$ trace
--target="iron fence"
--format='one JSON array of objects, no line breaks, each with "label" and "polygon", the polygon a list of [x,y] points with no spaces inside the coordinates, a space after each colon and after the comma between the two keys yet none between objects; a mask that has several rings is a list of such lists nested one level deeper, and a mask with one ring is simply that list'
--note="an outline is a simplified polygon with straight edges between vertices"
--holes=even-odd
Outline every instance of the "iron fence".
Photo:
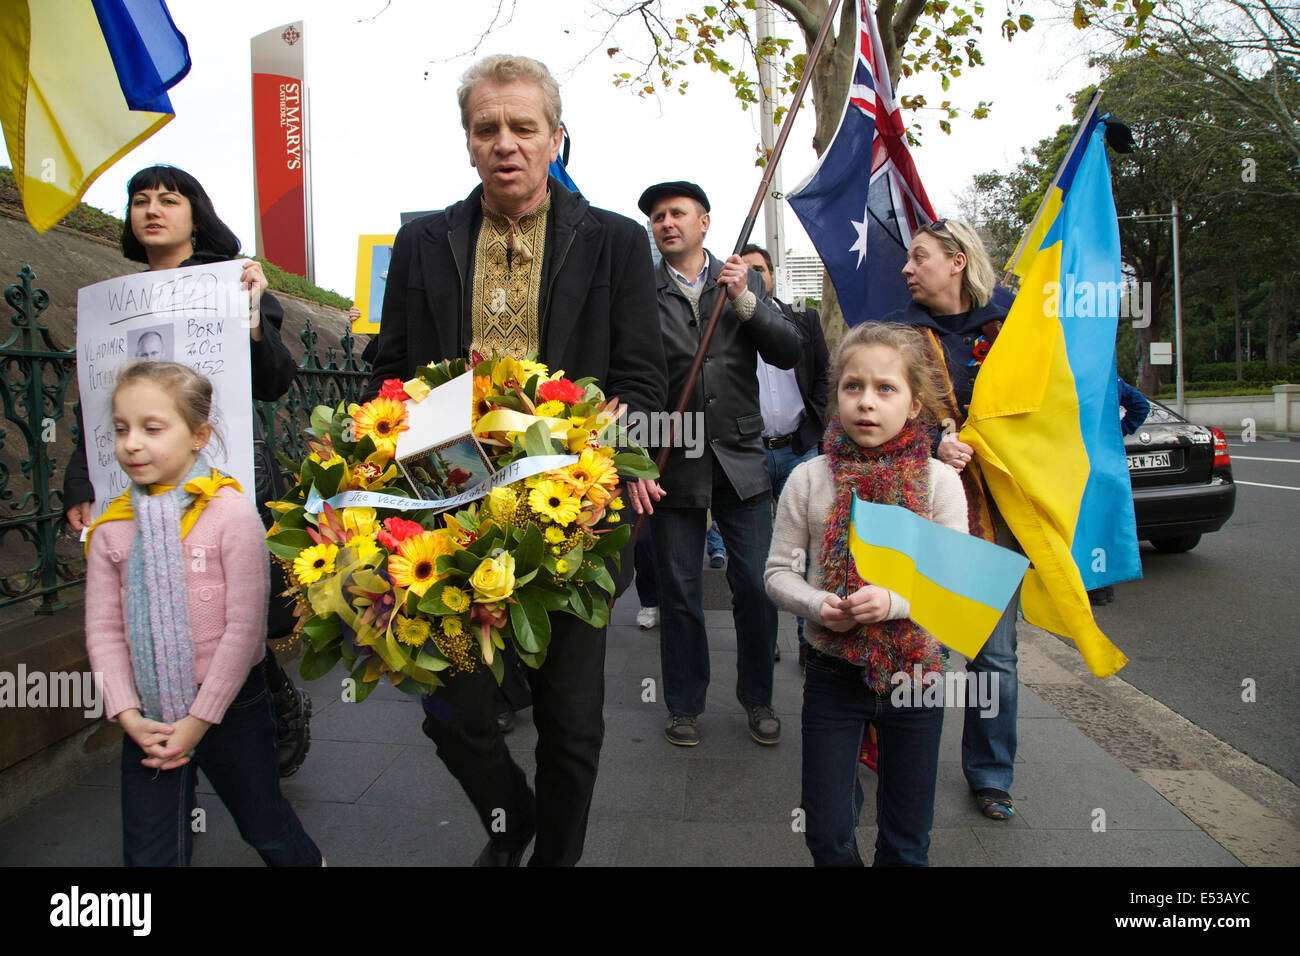
[{"label": "iron fence", "polygon": [[[66,520],[61,489],[64,469],[77,439],[75,423],[64,429],[69,388],[75,389],[76,353],[59,347],[39,318],[50,303],[46,292],[34,286],[36,276],[26,264],[18,273],[18,282],[5,288],[4,299],[11,309],[12,332],[0,348],[4,379],[0,395],[5,423],[0,423],[0,609],[32,600],[37,614],[52,614],[66,607],[62,594],[83,584],[85,570],[82,548]],[[326,347],[323,363],[317,351],[318,334],[307,317],[300,335],[305,354],[288,394],[275,402],[254,402],[270,447],[298,460],[307,455],[303,433],[315,405],[358,401],[369,375],[368,365],[354,351],[355,339],[348,330],[337,345]]]}]

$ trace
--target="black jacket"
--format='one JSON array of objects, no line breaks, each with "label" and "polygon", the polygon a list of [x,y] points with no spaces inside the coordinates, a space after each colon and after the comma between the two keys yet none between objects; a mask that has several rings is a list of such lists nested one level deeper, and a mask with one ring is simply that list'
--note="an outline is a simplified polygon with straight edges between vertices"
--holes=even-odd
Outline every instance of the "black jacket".
[{"label": "black jacket", "polygon": [[804,402],[804,417],[790,442],[795,454],[801,456],[810,448],[819,446],[825,429],[829,395],[829,353],[817,310],[805,307],[801,309],[774,298],[773,299],[790,321],[801,327],[801,334],[805,342],[801,358],[794,368],[797,383]]},{"label": "black jacket", "polygon": [[[805,345],[798,327],[766,298],[763,280],[751,269],[748,286],[758,299],[754,315],[742,323],[728,302],[723,310],[698,380],[685,409],[688,415],[703,413],[704,434],[694,436],[703,446],[692,450],[679,442],[668,458],[660,484],[668,494],[657,506],[702,509],[711,503],[714,456],[742,501],[771,489],[761,434],[763,426],[758,394],[757,357],[780,369],[794,368]],[[669,401],[677,401],[717,296],[725,294],[716,283],[723,264],[708,252],[709,269],[699,304],[698,322],[690,302],[670,272],[666,260],[656,270],[659,317],[669,372]],[[686,457],[686,451],[701,452],[697,457]],[[686,438],[693,437],[683,426]]]},{"label": "black jacket", "polygon": [[[284,314],[282,305],[268,292],[263,292],[259,305],[262,324],[262,340],[250,340],[252,397],[259,401],[275,401],[287,392],[296,375],[297,365],[281,339],[280,334]],[[78,441],[71,454],[65,474],[63,492],[63,511],[81,503],[94,500],[94,491],[89,476],[81,412],[79,402],[74,410],[78,432]],[[205,252],[199,252],[182,263],[180,267],[223,261],[224,257]],[[255,442],[261,439],[261,418],[254,412],[253,423]]]},{"label": "black jacket", "polygon": [[[656,319],[652,268],[646,230],[628,218],[593,206],[552,179],[540,327],[540,360],[571,378],[595,377],[605,392],[641,414],[663,410],[666,402],[666,378],[663,347]],[[386,378],[410,378],[420,364],[468,356],[472,338],[471,319],[473,259],[478,224],[481,219],[481,184],[464,201],[404,225],[396,236],[386,285],[376,359],[364,398],[374,397]]]}]

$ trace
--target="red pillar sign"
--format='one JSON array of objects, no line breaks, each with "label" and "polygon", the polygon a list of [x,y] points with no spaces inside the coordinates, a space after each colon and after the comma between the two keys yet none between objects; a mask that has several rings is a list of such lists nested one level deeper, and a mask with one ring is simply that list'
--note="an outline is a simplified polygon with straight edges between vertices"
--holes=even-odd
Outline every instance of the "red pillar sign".
[{"label": "red pillar sign", "polygon": [[291,273],[310,277],[306,176],[307,150],[303,44],[303,23],[299,21],[262,33],[251,40],[255,193],[258,254]]}]

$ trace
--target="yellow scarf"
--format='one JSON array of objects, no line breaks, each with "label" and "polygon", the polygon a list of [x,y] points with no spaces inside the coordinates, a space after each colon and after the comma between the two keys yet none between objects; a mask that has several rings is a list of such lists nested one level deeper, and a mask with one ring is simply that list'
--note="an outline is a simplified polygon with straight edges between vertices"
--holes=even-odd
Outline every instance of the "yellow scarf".
[{"label": "yellow scarf", "polygon": [[[209,502],[223,486],[231,486],[242,493],[242,487],[236,479],[213,468],[210,478],[194,478],[184,486],[184,490],[197,496],[181,519],[181,538],[185,537]],[[87,533],[84,545],[88,556],[91,536],[101,523],[118,520],[134,520],[134,513],[131,501],[131,491],[129,487],[123,494],[113,500],[105,511],[91,526]],[[152,496],[173,490],[175,486],[159,485],[150,485],[147,492]]]}]

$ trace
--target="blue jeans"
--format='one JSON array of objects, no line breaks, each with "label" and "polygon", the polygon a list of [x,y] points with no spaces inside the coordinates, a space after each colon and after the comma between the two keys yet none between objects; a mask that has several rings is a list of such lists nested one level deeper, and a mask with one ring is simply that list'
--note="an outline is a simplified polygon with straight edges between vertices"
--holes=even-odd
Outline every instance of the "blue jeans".
[{"label": "blue jeans", "polygon": [[[659,591],[661,665],[667,709],[674,715],[696,717],[703,712],[710,673],[707,636],[702,605],[702,559],[707,509],[658,507],[650,519],[655,540],[656,572]],[[767,492],[745,500],[739,500],[725,476],[714,483],[711,509],[729,553],[726,575],[731,590],[738,649],[737,664],[737,696],[745,706],[771,706],[777,612],[764,590],[763,573],[772,533],[771,498]]]},{"label": "blue jeans", "polygon": [[790,445],[779,448],[766,450],[767,465],[772,487],[772,494],[774,502],[779,501],[780,495],[789,476],[796,466],[817,456],[818,450],[816,446],[809,448],[802,455],[798,455]]},{"label": "blue jeans", "polygon": [[862,866],[854,832],[865,797],[858,776],[858,758],[868,720],[877,727],[878,759],[876,799],[877,835],[874,866],[927,866],[933,817],[939,750],[944,711],[942,706],[895,706],[888,695],[878,695],[863,682],[861,669],[810,649],[807,659],[802,714],[802,806],[806,815],[805,839],[816,866]]},{"label": "blue jeans", "polygon": [[244,840],[255,848],[268,866],[321,866],[321,854],[281,791],[275,726],[262,662],[256,664],[220,723],[209,727],[188,764],[162,772],[140,765],[145,755],[129,736],[123,736],[122,781],[123,846],[126,866],[189,866],[192,852],[192,818],[197,770],[201,769],[233,817]]},{"label": "blue jeans", "polygon": [[727,555],[727,551],[717,524],[715,519],[710,525],[706,535],[706,549],[710,559],[716,555],[721,555],[724,559]]},{"label": "blue jeans", "polygon": [[962,740],[962,760],[963,770],[971,790],[996,789],[1009,793],[1012,785],[1017,744],[1017,715],[1018,691],[1016,622],[1020,593],[1019,588],[980,653],[966,666],[972,678],[986,672],[996,685],[999,704],[996,717],[981,716],[983,712],[978,706],[967,705]]}]

